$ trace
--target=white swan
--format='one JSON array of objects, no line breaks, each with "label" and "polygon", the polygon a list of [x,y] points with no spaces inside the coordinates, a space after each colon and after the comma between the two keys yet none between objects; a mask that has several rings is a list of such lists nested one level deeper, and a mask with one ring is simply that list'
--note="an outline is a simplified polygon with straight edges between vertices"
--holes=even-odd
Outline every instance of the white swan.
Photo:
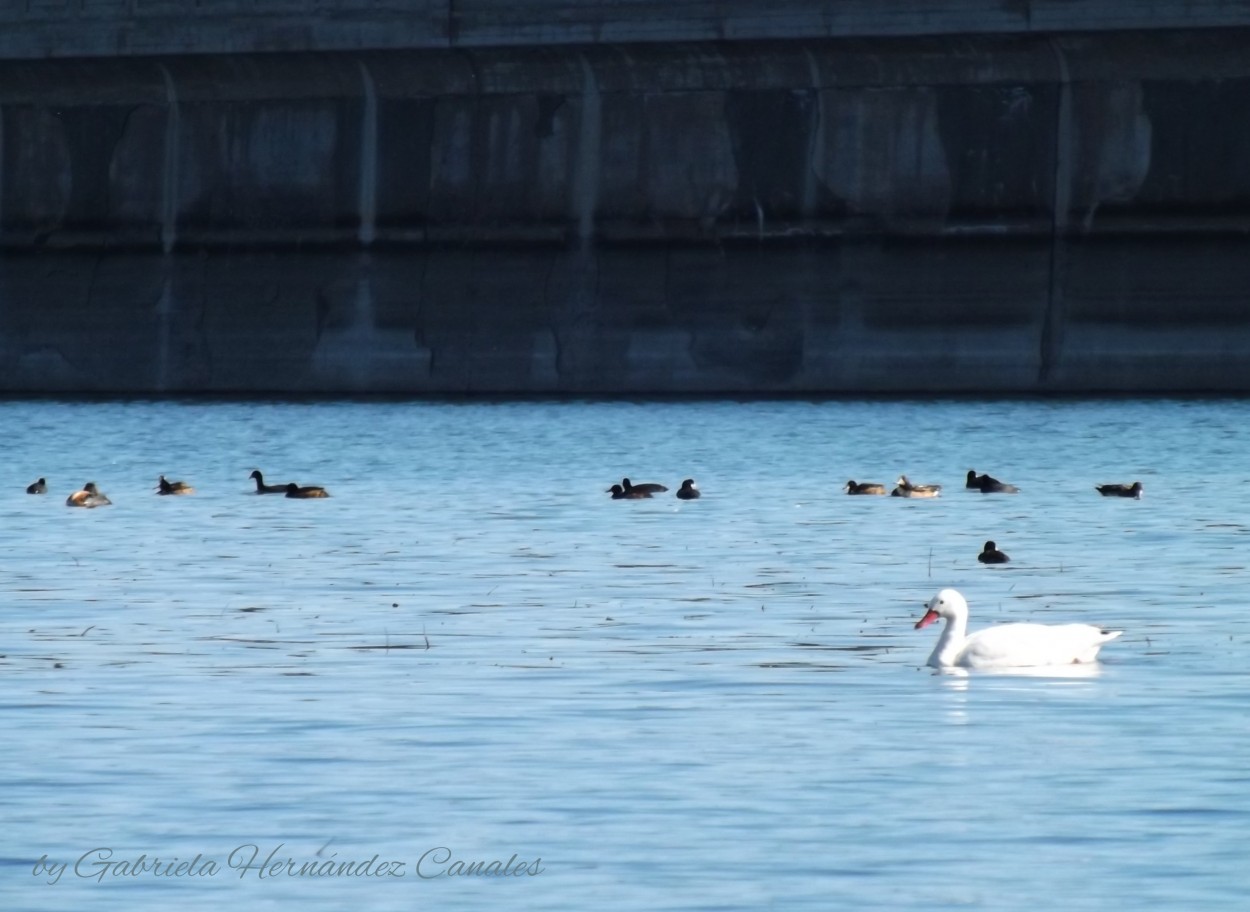
[{"label": "white swan", "polygon": [[914,625],[918,630],[941,618],[946,619],[946,625],[927,663],[933,667],[996,668],[1049,666],[1094,662],[1101,646],[1121,635],[1123,631],[1107,631],[1085,624],[1046,625],[1030,623],[1016,623],[993,626],[970,635],[966,633],[969,610],[965,598],[955,589],[943,589],[928,602],[926,614]]}]

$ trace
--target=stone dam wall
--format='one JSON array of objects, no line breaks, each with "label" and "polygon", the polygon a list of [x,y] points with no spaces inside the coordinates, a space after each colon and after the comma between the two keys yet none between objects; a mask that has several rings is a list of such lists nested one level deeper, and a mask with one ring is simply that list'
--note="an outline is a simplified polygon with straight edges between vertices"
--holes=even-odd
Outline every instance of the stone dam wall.
[{"label": "stone dam wall", "polygon": [[[443,9],[427,17],[430,36],[398,49],[331,46],[310,34],[287,36],[298,49],[273,54],[277,27],[206,33],[205,44],[178,53],[176,29],[136,49],[138,28],[77,56],[9,47],[0,63],[0,391],[11,393],[736,393],[1244,391],[1250,388],[1250,29],[1124,27],[1118,19],[1076,32],[1004,27],[974,35],[943,27],[926,36],[827,26],[815,35],[652,41],[635,26],[558,41],[536,31],[525,43],[468,39]],[[74,18],[22,19],[24,30],[64,50],[96,4],[79,0]],[[991,3],[1006,13],[1072,8],[1072,4]],[[1186,5],[1227,17],[1238,3]],[[949,2],[965,18],[987,4]],[[159,4],[114,0],[132,12]]]}]

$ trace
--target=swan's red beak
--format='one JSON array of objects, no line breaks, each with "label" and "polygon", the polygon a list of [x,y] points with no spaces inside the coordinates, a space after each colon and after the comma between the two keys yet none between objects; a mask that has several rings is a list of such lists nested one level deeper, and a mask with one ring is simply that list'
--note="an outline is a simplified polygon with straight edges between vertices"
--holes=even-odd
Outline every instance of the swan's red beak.
[{"label": "swan's red beak", "polygon": [[920,629],[925,627],[939,619],[939,615],[935,610],[930,608],[922,618],[916,622],[914,629]]}]

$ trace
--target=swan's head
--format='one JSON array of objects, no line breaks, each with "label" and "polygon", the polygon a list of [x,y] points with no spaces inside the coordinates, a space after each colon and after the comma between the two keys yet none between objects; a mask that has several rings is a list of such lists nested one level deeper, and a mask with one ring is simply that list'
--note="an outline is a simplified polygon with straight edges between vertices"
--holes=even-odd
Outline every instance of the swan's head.
[{"label": "swan's head", "polygon": [[927,612],[915,625],[915,629],[920,629],[940,619],[967,618],[968,608],[965,598],[955,589],[943,589],[926,604]]}]

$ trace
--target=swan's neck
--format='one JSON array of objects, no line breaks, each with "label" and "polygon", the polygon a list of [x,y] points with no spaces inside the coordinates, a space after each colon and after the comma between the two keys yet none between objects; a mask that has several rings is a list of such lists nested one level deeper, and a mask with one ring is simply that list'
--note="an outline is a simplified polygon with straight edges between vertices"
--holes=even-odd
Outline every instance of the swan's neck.
[{"label": "swan's neck", "polygon": [[945,625],[937,643],[929,659],[928,664],[933,667],[943,667],[953,665],[963,646],[966,636],[967,619],[966,615],[957,615],[946,620]]}]

